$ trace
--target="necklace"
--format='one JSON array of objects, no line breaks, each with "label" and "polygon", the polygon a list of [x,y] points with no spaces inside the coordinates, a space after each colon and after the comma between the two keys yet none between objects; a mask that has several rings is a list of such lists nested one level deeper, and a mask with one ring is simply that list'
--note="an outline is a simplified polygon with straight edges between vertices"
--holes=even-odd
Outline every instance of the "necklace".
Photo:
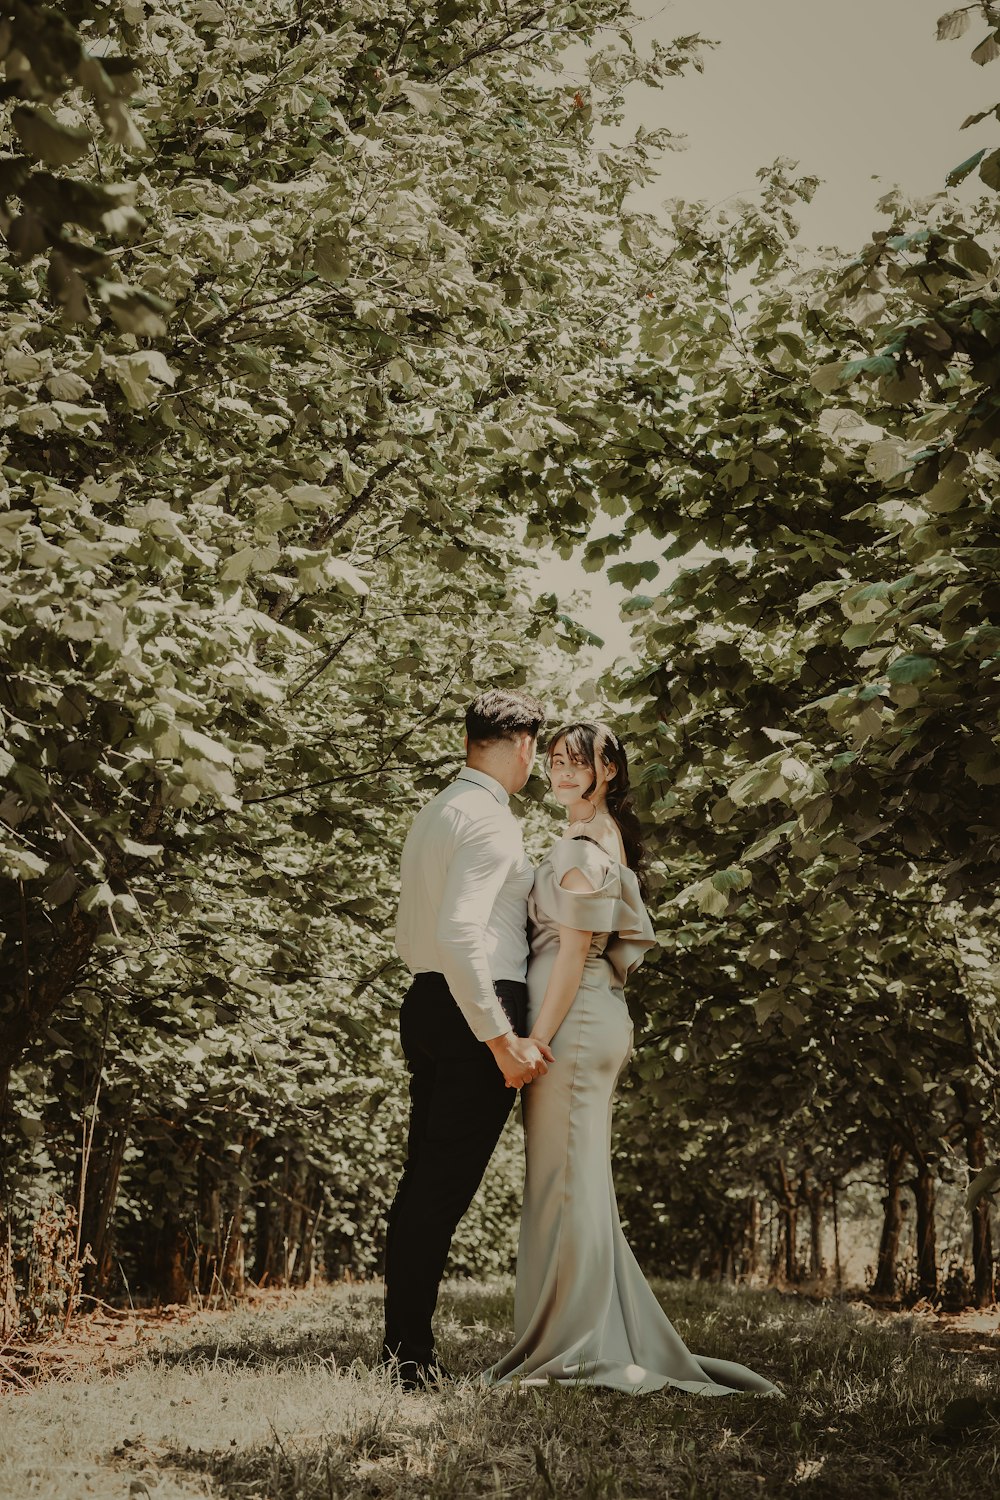
[{"label": "necklace", "polygon": [[595,804],[590,817],[587,819],[579,819],[576,821],[588,824],[595,819],[597,815],[598,809]]}]

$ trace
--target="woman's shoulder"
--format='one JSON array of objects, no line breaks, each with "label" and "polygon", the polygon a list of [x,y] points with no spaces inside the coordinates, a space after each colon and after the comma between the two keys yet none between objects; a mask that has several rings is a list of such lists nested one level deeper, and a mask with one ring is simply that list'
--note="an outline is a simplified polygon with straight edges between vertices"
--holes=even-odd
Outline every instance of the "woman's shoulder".
[{"label": "woman's shoulder", "polygon": [[571,823],[563,836],[563,840],[583,841],[599,850],[615,865],[625,864],[624,853],[617,827],[611,816],[600,816],[594,819]]},{"label": "woman's shoulder", "polygon": [[547,857],[560,879],[568,870],[575,868],[587,874],[594,884],[603,886],[612,873],[617,873],[619,866],[618,856],[591,834],[575,833],[572,824],[568,830],[554,843]]}]

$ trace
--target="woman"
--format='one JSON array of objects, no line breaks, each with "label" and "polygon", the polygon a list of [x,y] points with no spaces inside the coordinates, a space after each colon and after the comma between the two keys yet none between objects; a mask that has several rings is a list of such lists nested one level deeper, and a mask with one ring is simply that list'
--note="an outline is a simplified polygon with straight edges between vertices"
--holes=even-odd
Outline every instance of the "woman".
[{"label": "woman", "polygon": [[670,1386],[708,1396],[746,1390],[779,1394],[774,1386],[742,1365],[692,1355],[663,1312],[643,1276],[620,1227],[610,1163],[611,1105],[615,1084],[632,1051],[632,1025],[623,994],[624,981],[656,940],[638,885],[643,853],[638,822],[630,802],[626,755],[617,737],[604,725],[579,722],[556,731],[546,751],[553,794],[568,813],[569,826],[537,868],[529,904],[531,947],[528,975],[530,1035],[551,1046],[556,1061],[522,1093],[526,1167],[515,1298],[515,1346],[485,1374],[490,1383],[587,1383],[639,1394]]}]

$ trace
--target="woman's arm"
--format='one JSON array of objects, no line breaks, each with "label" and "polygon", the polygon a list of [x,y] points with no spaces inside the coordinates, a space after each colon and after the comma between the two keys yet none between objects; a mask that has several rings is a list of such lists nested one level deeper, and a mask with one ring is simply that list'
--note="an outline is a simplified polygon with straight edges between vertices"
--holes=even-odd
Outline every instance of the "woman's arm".
[{"label": "woman's arm", "polygon": [[[541,1008],[530,1034],[531,1038],[548,1046],[569,1011],[578,991],[593,933],[559,925],[559,950],[551,972]],[[575,892],[592,892],[594,887],[580,869],[574,868],[567,871],[560,883],[563,888]]]}]

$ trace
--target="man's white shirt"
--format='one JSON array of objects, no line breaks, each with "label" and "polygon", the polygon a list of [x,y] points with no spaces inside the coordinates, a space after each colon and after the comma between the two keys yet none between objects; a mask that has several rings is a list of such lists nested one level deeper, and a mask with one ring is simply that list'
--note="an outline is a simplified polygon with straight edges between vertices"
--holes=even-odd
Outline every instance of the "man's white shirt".
[{"label": "man's white shirt", "polygon": [[528,962],[527,901],[533,883],[533,869],[524,852],[520,826],[510,809],[508,791],[489,774],[465,766],[453,783],[428,802],[416,816],[405,841],[401,864],[400,899],[395,933],[397,950],[412,973],[441,972],[476,1037],[483,1041],[512,1031],[492,984],[497,978],[524,982]]}]

